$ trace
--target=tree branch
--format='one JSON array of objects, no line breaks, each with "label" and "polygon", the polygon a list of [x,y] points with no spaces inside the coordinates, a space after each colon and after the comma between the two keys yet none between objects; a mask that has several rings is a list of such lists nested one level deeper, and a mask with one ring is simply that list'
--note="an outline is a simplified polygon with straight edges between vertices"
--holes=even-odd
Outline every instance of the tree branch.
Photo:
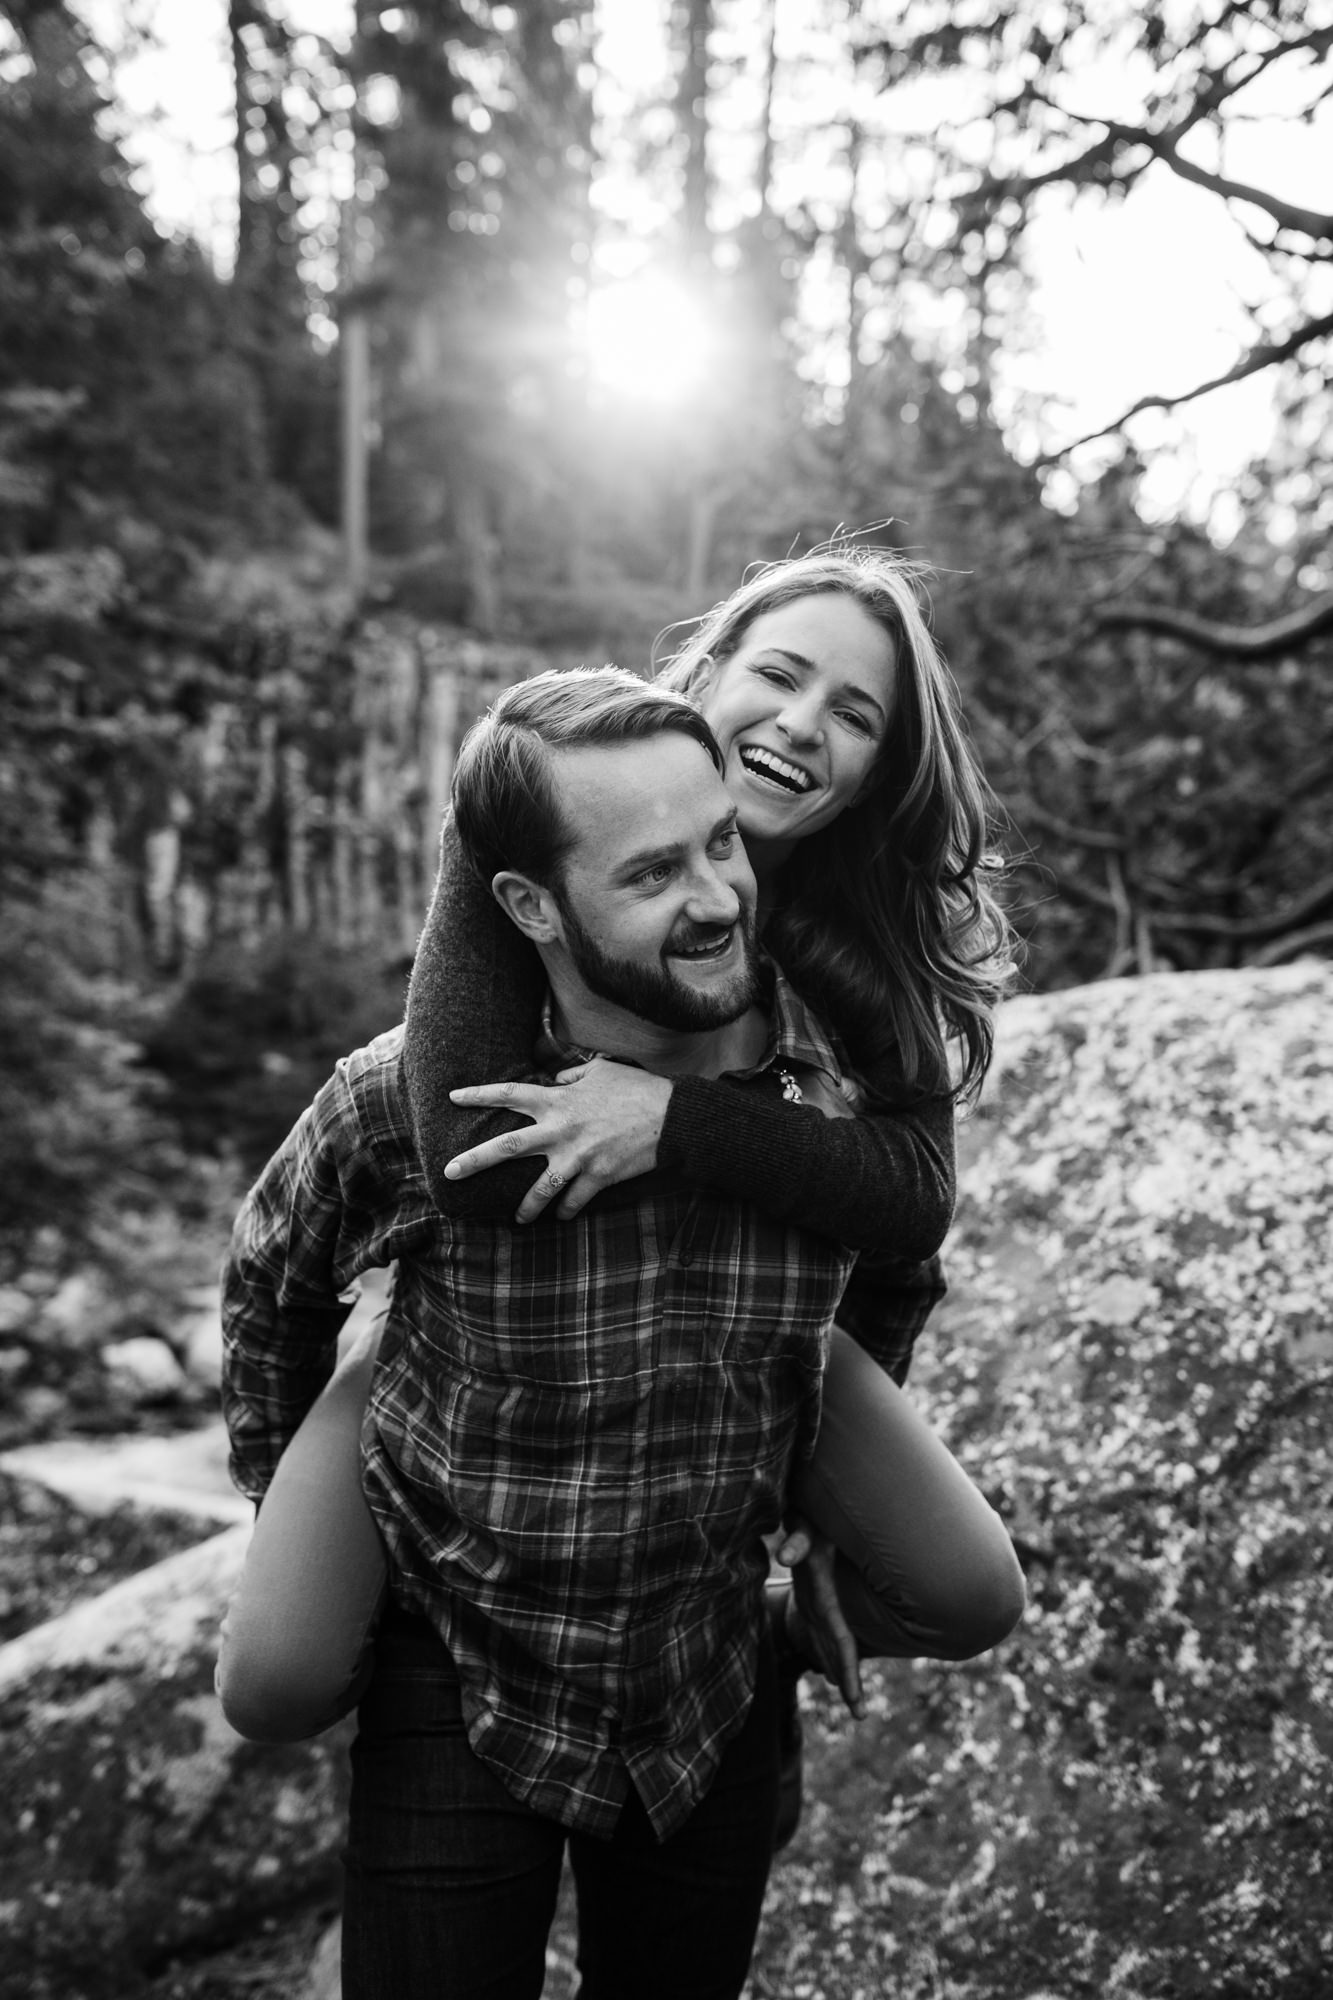
[{"label": "tree branch", "polygon": [[1028,802],[1021,810],[1021,818],[1069,843],[1093,850],[1117,854],[1123,850],[1124,840],[1118,835],[1080,827],[1063,819],[1034,802]]},{"label": "tree branch", "polygon": [[1226,199],[1243,201],[1259,208],[1273,220],[1279,228],[1310,236],[1317,242],[1333,242],[1333,215],[1286,202],[1251,185],[1234,181],[1185,159],[1178,151],[1174,138],[1164,135],[1159,139],[1149,134],[1138,133],[1135,142],[1149,146],[1156,156],[1180,177]]},{"label": "tree branch", "polygon": [[1257,967],[1274,966],[1286,963],[1306,952],[1326,952],[1333,948],[1333,920],[1293,932],[1276,940],[1248,958],[1246,964]]},{"label": "tree branch", "polygon": [[1222,387],[1228,386],[1289,359],[1306,345],[1333,332],[1333,312],[1314,320],[1308,321],[1280,342],[1265,342],[1254,347],[1229,371],[1176,396],[1152,395],[1142,398],[1117,419],[1055,451],[1042,454],[1032,463],[1038,468],[1055,463],[1085,445],[1118,432],[1136,416],[1150,409],[1174,409]]},{"label": "tree branch", "polygon": [[1099,628],[1135,628],[1178,639],[1215,655],[1253,660],[1267,659],[1298,649],[1333,627],[1333,593],[1296,612],[1254,628],[1218,623],[1167,608],[1154,606],[1100,610],[1094,618]]},{"label": "tree branch", "polygon": [[1284,910],[1261,917],[1232,919],[1205,914],[1191,915],[1174,912],[1153,912],[1153,922],[1159,929],[1219,937],[1238,941],[1249,940],[1259,943],[1288,938],[1293,931],[1333,909],[1333,875],[1329,875]]},{"label": "tree branch", "polygon": [[1002,177],[983,173],[967,201],[968,210],[979,204],[989,220],[994,201],[1006,196],[1018,199],[1056,182],[1096,181],[1100,169],[1126,187],[1141,175],[1147,163],[1114,175],[1118,152],[1141,147],[1181,177],[1229,200],[1241,200],[1259,208],[1280,228],[1312,237],[1316,243],[1333,242],[1333,214],[1291,203],[1250,184],[1233,181],[1180,156],[1179,142],[1204,120],[1216,116],[1221,106],[1253,83],[1270,65],[1294,54],[1312,54],[1322,59],[1333,45],[1333,29],[1319,29],[1298,40],[1276,44],[1235,74],[1230,63],[1200,80],[1194,100],[1182,114],[1160,131],[1092,113],[1071,111],[1036,85],[1028,85],[1011,98],[998,103],[995,110],[1016,113],[1021,106],[1036,104],[1075,127],[1101,126],[1101,136],[1072,158],[1034,175]]},{"label": "tree branch", "polygon": [[1050,879],[1060,894],[1071,901],[1115,915],[1116,905],[1114,899],[1108,892],[1084,881],[1078,876],[1052,868],[1048,863],[1041,863],[1042,870]]}]

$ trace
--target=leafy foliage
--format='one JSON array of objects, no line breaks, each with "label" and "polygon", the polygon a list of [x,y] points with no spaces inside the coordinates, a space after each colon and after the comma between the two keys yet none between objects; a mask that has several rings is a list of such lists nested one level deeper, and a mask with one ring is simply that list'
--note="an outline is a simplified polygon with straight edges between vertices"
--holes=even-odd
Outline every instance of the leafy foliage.
[{"label": "leafy foliage", "polygon": [[[292,30],[256,0],[230,7],[241,217],[236,275],[224,281],[195,246],[165,241],[146,217],[109,113],[114,77],[78,15],[54,3],[12,8],[0,39],[0,522],[4,567],[0,868],[27,955],[2,981],[15,1035],[34,1039],[9,1072],[18,1160],[42,1153],[45,1103],[88,1097],[69,1130],[121,1138],[62,1141],[14,1214],[74,1203],[80,1154],[109,1175],[159,1115],[127,1055],[147,1017],[192,1131],[230,1129],[255,1080],[253,1052],[290,1063],[292,1103],[346,1034],[392,1018],[410,900],[447,756],[431,704],[453,703],[461,727],[498,668],[457,626],[646,667],[656,635],[732,585],[749,562],[813,546],[845,521],[937,562],[936,619],[993,783],[1008,807],[1034,985],[1068,985],[1116,972],[1269,962],[1328,947],[1333,905],[1322,836],[1333,799],[1322,407],[1317,368],[1291,370],[1286,430],[1238,495],[1244,524],[1224,548],[1195,525],[1146,522],[1133,454],[1053,510],[1040,467],[1017,463],[997,416],[993,362],[1025,302],[1025,236],[1053,189],[1115,199],[1150,169],[1175,170],[1245,110],[1249,85],[1271,71],[1317,80],[1328,33],[1286,4],[1131,16],[1111,0],[1031,20],[921,0],[890,38],[870,5],[850,39],[816,8],[799,34],[755,42],[733,0],[675,10],[673,67],[638,100],[595,109],[583,11],[558,0],[523,9],[437,3],[364,16],[349,52]],[[661,216],[662,263],[697,287],[723,334],[691,408],[618,405],[580,372],[579,325],[593,256],[615,236],[597,174],[608,159],[637,161]],[[372,602],[350,604],[333,547],[337,307],[362,312],[373,330]],[[972,80],[987,109],[904,150],[879,123],[883,83]],[[1265,339],[1318,305],[1325,237],[1258,201],[1288,318],[1265,306]],[[1085,50],[1116,51],[1144,82],[1138,138],[1085,116],[1074,73]],[[846,116],[814,133],[802,94],[833,48],[846,69]],[[197,901],[163,936],[152,868],[170,863]],[[384,904],[374,948],[352,943],[342,878],[357,872],[357,896]],[[759,123],[754,158],[720,139],[744,87]],[[932,343],[912,318],[924,286],[949,304],[954,332]],[[303,899],[296,888],[308,859],[338,890]],[[503,670],[530,670],[521,643]]]},{"label": "leafy foliage", "polygon": [[143,1058],[169,1081],[167,1102],[191,1148],[235,1153],[249,1178],[256,1175],[345,1053],[395,1025],[402,1013],[407,969],[367,962],[364,952],[337,951],[309,936],[275,938],[251,953],[219,952],[196,965],[178,998],[145,1037]]}]

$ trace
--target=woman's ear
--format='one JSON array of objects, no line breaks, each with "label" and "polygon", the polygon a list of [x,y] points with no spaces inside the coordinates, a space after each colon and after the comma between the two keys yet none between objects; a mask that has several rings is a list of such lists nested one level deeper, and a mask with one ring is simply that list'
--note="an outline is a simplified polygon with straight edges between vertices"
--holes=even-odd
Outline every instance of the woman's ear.
[{"label": "woman's ear", "polygon": [[558,907],[551,891],[534,879],[515,871],[501,871],[492,878],[492,892],[503,911],[521,932],[535,944],[549,944],[562,938]]}]

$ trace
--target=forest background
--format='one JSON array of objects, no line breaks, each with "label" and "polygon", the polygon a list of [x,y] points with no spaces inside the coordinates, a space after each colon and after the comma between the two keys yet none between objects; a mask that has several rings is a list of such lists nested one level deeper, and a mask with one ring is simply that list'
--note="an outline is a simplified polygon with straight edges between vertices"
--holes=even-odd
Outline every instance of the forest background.
[{"label": "forest background", "polygon": [[[843,526],[934,563],[935,621],[1006,821],[1029,984],[1039,990],[1174,967],[1274,965],[1333,945],[1331,634],[1333,210],[1232,174],[1231,152],[1256,117],[1325,118],[1333,17],[1328,1],[1062,0],[990,11],[971,0],[671,0],[660,79],[634,94],[600,68],[597,10],[562,0],[357,8],[350,42],[297,28],[275,1],[235,0],[225,9],[234,84],[235,231],[228,252],[153,221],[117,84],[145,31],[133,5],[79,11],[54,0],[0,6],[0,871],[0,1340],[12,1438],[70,1423],[69,1388],[47,1346],[21,1338],[25,1299],[98,1272],[104,1337],[170,1329],[184,1272],[208,1280],[233,1200],[341,1051],[399,1017],[457,735],[497,686],[550,661],[649,665],[662,630],[725,594],[750,562],[812,547]],[[1230,215],[1247,248],[1247,340],[1230,361],[1119,413],[1094,443],[1054,442],[1050,409],[1004,371],[1033,333],[1032,230],[1057,207],[1073,228],[1155,177],[1185,182]],[[1226,397],[1257,376],[1272,384],[1272,435],[1222,494],[1153,498],[1159,412]],[[91,1376],[71,1420],[108,1424],[103,1385]]]},{"label": "forest background", "polygon": [[[1024,1636],[996,1667],[884,1687],[859,1734],[814,1701],[805,1845],[783,1864],[755,1991],[863,1997],[888,1963],[903,1993],[1047,1992],[1311,2000],[1327,1991],[1327,1319],[1322,967],[1333,941],[1332,156],[1333,0],[650,0],[661,58],[630,81],[607,57],[612,0],[446,0],[345,11],[348,34],[311,30],[315,0],[216,0],[233,198],[193,234],[166,226],[129,80],[157,10],[153,0],[0,0],[0,1447],[185,1430],[190,1452],[216,1415],[217,1261],[240,1191],[342,1053],[399,1018],[458,735],[497,687],[549,663],[648,664],[745,570],[849,530],[929,560],[936,627],[999,798],[1030,989],[1008,1021],[1055,1054],[1044,1111],[964,1128],[965,1148],[998,1164],[950,1243],[953,1329],[922,1361],[926,1395],[989,1492],[1012,1495],[1033,1594]],[[1098,401],[1084,440],[1059,392],[1105,348],[1105,223],[1157,210],[1238,250],[1233,345],[1186,355],[1147,285],[1138,316],[1162,336],[1162,375],[1135,409]],[[94,1517],[0,1471],[0,1637],[10,1638],[205,1530],[159,1510]],[[1197,1129],[1198,1205],[1171,1240],[1159,1318],[1142,1331],[1154,1212],[1121,1227],[1096,1168],[1119,1147],[1171,1147]],[[1059,1319],[1034,1235],[1064,1194],[1089,1228],[1079,1310]],[[1088,274],[1073,370],[1049,323],[1051,242]],[[1198,1234],[1235,1245],[1220,1305],[1171,1304]],[[1181,475],[1180,424],[1204,410],[1231,439],[1226,472]],[[153,1999],[266,1991],[248,1967],[162,1974]],[[1263,172],[1262,134],[1307,135],[1315,173]],[[1106,988],[1108,978],[1248,966],[1253,977]],[[300,1959],[330,1911],[263,1919]],[[45,1812],[47,1712],[27,1741]]]}]

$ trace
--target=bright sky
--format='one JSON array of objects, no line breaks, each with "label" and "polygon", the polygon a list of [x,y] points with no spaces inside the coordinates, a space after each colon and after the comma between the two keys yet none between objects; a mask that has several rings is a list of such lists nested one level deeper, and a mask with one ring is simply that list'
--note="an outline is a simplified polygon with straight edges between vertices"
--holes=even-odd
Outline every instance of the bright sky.
[{"label": "bright sky", "polygon": [[[1033,352],[1008,356],[1004,373],[1016,411],[1021,395],[1037,398],[1047,442],[1062,443],[1108,423],[1144,395],[1177,392],[1230,366],[1248,339],[1244,303],[1265,297],[1265,269],[1220,201],[1155,168],[1127,201],[1106,209],[1084,205],[1075,213],[1055,198],[1030,247],[1038,282],[1032,306],[1039,336]],[[224,0],[140,0],[164,45],[123,72],[120,89],[137,127],[128,149],[144,166],[153,210],[164,226],[194,230],[225,260],[234,226],[235,194],[231,142],[232,88]],[[1154,457],[1147,492],[1150,504],[1166,514],[1192,501],[1199,506],[1265,445],[1272,427],[1271,383],[1261,376],[1167,415],[1148,413],[1135,421],[1134,440]],[[690,363],[703,364],[682,302],[620,286],[606,291],[591,315],[596,354],[609,385],[627,392],[633,384],[613,377],[629,351],[644,361],[648,327],[658,335],[653,377],[659,394],[671,392],[669,364],[679,369],[678,395],[688,395]],[[1286,116],[1255,120],[1226,163],[1236,177],[1317,206],[1333,207],[1333,105],[1308,125]],[[600,0],[603,63],[625,92],[649,91],[661,72],[663,0]],[[345,42],[351,30],[352,0],[285,0],[292,23]],[[113,31],[125,14],[124,0],[80,0],[95,26]],[[1015,414],[1010,439],[1024,456],[1038,448],[1038,438]],[[1106,75],[1094,76],[1088,109],[1105,109]],[[656,219],[649,201],[640,218],[645,226]],[[748,144],[743,131],[719,144]],[[784,20],[793,20],[793,0],[785,0]],[[635,314],[635,339],[625,338]]]}]

